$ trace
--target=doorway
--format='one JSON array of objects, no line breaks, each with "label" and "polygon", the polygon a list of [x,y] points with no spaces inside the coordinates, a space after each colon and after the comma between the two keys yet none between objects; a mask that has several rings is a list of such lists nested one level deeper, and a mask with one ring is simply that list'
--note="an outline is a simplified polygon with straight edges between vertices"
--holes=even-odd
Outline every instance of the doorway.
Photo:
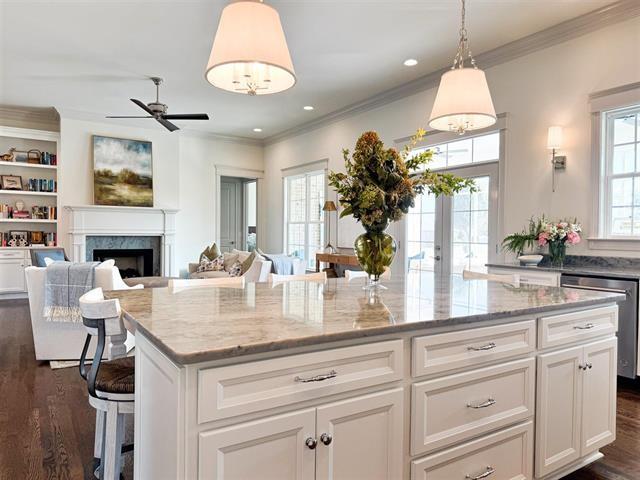
[{"label": "doorway", "polygon": [[221,176],[220,181],[220,205],[219,236],[220,252],[229,252],[234,249],[241,250],[255,250],[257,238],[257,185],[256,180],[237,177]]},{"label": "doorway", "polygon": [[406,271],[418,271],[432,274],[435,281],[451,275],[461,275],[464,269],[479,271],[485,270],[485,264],[494,259],[497,245],[498,197],[498,163],[488,163],[444,170],[444,172],[475,180],[478,191],[472,193],[468,190],[462,191],[451,197],[444,196],[436,198],[428,192],[416,198],[416,204],[407,215],[406,232],[407,245],[405,263]]}]

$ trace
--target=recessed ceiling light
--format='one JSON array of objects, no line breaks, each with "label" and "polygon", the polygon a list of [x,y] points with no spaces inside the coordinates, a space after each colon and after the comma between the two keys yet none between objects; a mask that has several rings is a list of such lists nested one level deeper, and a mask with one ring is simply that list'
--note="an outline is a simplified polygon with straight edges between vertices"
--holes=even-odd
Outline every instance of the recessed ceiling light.
[{"label": "recessed ceiling light", "polygon": [[404,61],[404,65],[410,67],[414,66],[418,64],[418,61],[415,59],[411,58]]},{"label": "recessed ceiling light", "polygon": [[314,107],[309,105],[305,106],[302,108],[307,111],[311,111],[314,110]]},{"label": "recessed ceiling light", "polygon": [[262,132],[262,128],[254,128],[253,131],[258,133]]}]

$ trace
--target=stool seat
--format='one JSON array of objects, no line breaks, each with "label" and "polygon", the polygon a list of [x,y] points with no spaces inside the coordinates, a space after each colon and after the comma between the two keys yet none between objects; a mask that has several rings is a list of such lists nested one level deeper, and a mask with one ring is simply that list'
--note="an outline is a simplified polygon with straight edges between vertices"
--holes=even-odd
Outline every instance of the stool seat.
[{"label": "stool seat", "polygon": [[133,394],[135,382],[135,357],[123,357],[114,360],[101,362],[95,385],[97,390],[107,393],[120,394]]}]

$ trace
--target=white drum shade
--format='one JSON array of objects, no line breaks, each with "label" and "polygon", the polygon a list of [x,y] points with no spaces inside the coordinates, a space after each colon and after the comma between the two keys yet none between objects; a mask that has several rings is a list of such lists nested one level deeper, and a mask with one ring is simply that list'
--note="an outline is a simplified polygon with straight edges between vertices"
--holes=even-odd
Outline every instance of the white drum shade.
[{"label": "white drum shade", "polygon": [[205,75],[208,82],[219,88],[233,92],[261,95],[280,92],[292,87],[296,81],[296,77],[278,12],[273,7],[257,1],[243,0],[231,3],[223,9],[211,52]]},{"label": "white drum shade", "polygon": [[482,70],[475,68],[455,68],[442,75],[435,101],[428,125],[434,129],[444,131],[456,131],[461,134],[466,131],[481,129],[493,125],[496,121],[496,116],[485,74]]}]

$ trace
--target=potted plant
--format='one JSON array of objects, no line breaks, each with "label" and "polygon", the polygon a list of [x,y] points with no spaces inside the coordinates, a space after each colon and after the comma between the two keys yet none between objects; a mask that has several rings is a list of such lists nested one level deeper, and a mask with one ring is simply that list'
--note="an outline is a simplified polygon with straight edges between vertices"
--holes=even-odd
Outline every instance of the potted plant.
[{"label": "potted plant", "polygon": [[352,155],[348,149],[344,149],[345,172],[330,172],[328,176],[330,185],[337,191],[340,203],[344,208],[339,217],[351,215],[364,226],[365,232],[356,238],[354,247],[359,263],[370,278],[369,287],[378,287],[380,277],[391,264],[398,248],[392,236],[384,232],[391,222],[400,220],[414,204],[414,197],[427,191],[435,195],[451,195],[466,188],[476,191],[472,180],[458,177],[450,174],[433,172],[424,167],[432,160],[433,152],[429,149],[412,156],[413,147],[424,137],[426,132],[420,128],[409,144],[400,152],[392,148],[386,148],[376,132],[371,131],[363,133],[357,141]]},{"label": "potted plant", "polygon": [[532,216],[529,221],[528,227],[519,232],[506,236],[502,243],[502,248],[513,253],[518,257],[522,256],[528,248],[529,252],[538,246],[538,236],[543,230],[546,223],[544,216],[535,220]]}]

